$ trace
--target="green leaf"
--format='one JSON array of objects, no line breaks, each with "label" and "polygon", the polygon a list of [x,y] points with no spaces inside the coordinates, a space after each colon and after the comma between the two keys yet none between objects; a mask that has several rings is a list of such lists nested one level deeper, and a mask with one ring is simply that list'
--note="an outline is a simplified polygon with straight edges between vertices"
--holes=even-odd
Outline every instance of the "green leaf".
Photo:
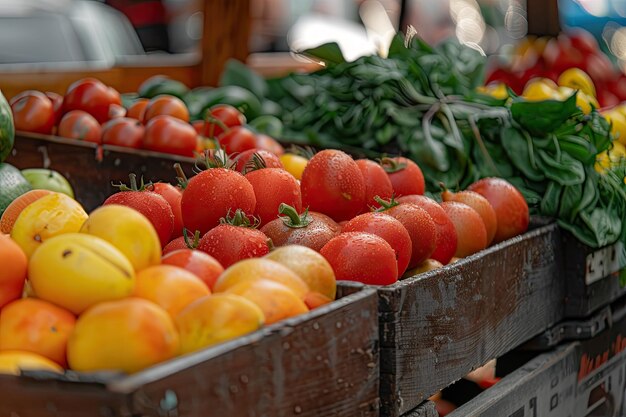
[{"label": "green leaf", "polygon": [[531,137],[526,138],[520,130],[512,127],[504,127],[501,131],[501,143],[512,164],[524,174],[524,176],[533,181],[541,181],[545,179],[545,175],[539,168],[536,163],[532,141]]},{"label": "green leaf", "polygon": [[622,226],[621,219],[613,212],[601,207],[597,207],[592,210],[590,215],[586,212],[581,212],[580,217],[587,226],[593,233],[596,239],[598,248],[599,247],[614,243],[620,235]]},{"label": "green leaf", "polygon": [[321,45],[317,47],[298,52],[311,58],[320,60],[330,64],[338,64],[345,63],[346,61],[343,55],[339,46],[336,42],[332,42]]},{"label": "green leaf", "polygon": [[564,188],[561,198],[558,216],[562,219],[568,220],[570,222],[574,220],[574,212],[580,201],[583,195],[583,188],[582,184],[578,184],[570,186]]},{"label": "green leaf", "polygon": [[587,140],[579,136],[571,135],[566,135],[558,138],[560,149],[569,154],[574,158],[588,165],[591,164],[595,161],[596,151],[595,147]]},{"label": "green leaf", "polygon": [[537,154],[545,170],[546,177],[564,186],[568,186],[580,184],[585,180],[585,171],[582,163],[566,153],[561,153],[559,162],[558,161],[542,149],[537,150]]},{"label": "green leaf", "polygon": [[547,187],[545,194],[544,194],[540,204],[540,209],[542,214],[548,216],[552,217],[556,217],[559,210],[559,206],[561,198],[563,187],[555,182],[550,182]]},{"label": "green leaf", "polygon": [[229,59],[226,64],[219,81],[219,86],[223,86],[232,85],[242,87],[255,94],[257,98],[262,99],[267,95],[268,89],[268,85],[264,78],[253,71],[246,65],[235,59]]},{"label": "green leaf", "polygon": [[579,112],[576,106],[576,94],[574,94],[565,101],[552,100],[538,101],[527,101],[521,98],[514,99],[510,109],[514,119],[532,133],[542,135],[552,132],[561,126],[570,117]]}]

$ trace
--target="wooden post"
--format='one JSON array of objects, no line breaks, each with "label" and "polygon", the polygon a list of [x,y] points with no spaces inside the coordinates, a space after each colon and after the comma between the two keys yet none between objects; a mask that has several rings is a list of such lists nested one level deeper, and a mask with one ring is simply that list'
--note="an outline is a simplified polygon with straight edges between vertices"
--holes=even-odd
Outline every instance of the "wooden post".
[{"label": "wooden post", "polygon": [[230,57],[244,62],[248,54],[248,45],[251,29],[250,0],[204,0],[204,9],[203,25],[201,72],[200,77],[202,85],[212,85],[216,84],[226,62]]},{"label": "wooden post", "polygon": [[558,0],[526,0],[527,8],[528,30],[528,35],[545,36],[543,35],[556,36],[560,31],[560,27],[558,9]]}]

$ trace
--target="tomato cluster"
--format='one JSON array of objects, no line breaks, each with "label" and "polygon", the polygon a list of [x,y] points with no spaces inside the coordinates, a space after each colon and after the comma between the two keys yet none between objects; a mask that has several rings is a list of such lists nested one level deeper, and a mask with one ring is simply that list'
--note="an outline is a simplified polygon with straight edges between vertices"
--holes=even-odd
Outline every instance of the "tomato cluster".
[{"label": "tomato cluster", "polygon": [[150,99],[138,98],[125,110],[119,92],[95,79],[87,78],[73,83],[68,89],[64,97],[50,92],[44,93],[32,90],[25,91],[12,98],[11,103],[16,130],[49,135],[54,134],[62,137],[102,144],[161,152],[191,157],[207,148],[223,147],[228,153],[237,153],[259,148],[270,150],[278,155],[282,154],[282,146],[271,137],[258,134],[245,126],[246,119],[240,111],[229,105],[217,105],[208,110],[205,119],[190,123],[189,111],[185,103],[177,97],[165,94],[158,95]]},{"label": "tomato cluster", "polygon": [[[379,285],[391,284],[403,276],[449,263],[456,257],[465,257],[498,242],[525,231],[528,225],[528,207],[518,191],[503,180],[489,179],[486,186],[473,185],[476,191],[444,192],[440,203],[424,195],[424,179],[421,169],[414,162],[402,157],[384,158],[378,162],[363,159],[357,160],[339,150],[321,150],[305,162],[304,169],[286,169],[282,162],[302,156],[286,153],[280,157],[268,151],[252,149],[239,154],[233,161],[225,151],[205,151],[201,164],[207,168],[188,180],[179,172],[182,189],[164,184],[117,193],[104,202],[132,206],[150,219],[158,232],[165,254],[183,248],[196,249],[210,255],[226,268],[244,259],[266,256],[274,247],[290,245],[306,246],[322,254],[330,264],[338,280],[352,280]],[[490,193],[496,185],[499,191]]]},{"label": "tomato cluster", "polygon": [[626,100],[626,76],[616,69],[608,58],[601,50],[595,38],[585,30],[577,28],[560,35],[556,38],[543,38],[527,37],[518,44],[514,54],[504,62],[498,62],[488,71],[486,84],[496,81],[504,82],[517,94],[521,94],[528,81],[534,78],[543,77],[557,82],[561,74],[571,68],[579,68],[590,76],[597,90],[597,97],[599,104],[603,107],[610,107]]}]

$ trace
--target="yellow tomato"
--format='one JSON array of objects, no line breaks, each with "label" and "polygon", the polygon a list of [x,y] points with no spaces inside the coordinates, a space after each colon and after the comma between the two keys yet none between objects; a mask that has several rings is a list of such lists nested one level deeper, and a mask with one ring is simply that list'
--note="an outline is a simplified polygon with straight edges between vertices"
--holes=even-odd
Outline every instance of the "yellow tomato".
[{"label": "yellow tomato", "polygon": [[595,97],[588,95],[581,91],[577,91],[569,87],[560,86],[557,90],[561,100],[565,100],[572,96],[575,93],[577,93],[576,98],[576,106],[581,109],[584,114],[590,114],[592,110],[592,106],[597,109],[599,105]]},{"label": "yellow tomato", "polygon": [[533,78],[526,85],[523,92],[522,97],[529,101],[541,101],[555,99],[559,100],[560,96],[557,90],[558,86],[551,80],[546,78]]},{"label": "yellow tomato", "polygon": [[285,153],[279,157],[280,160],[284,167],[286,171],[290,173],[298,180],[300,180],[303,172],[308,163],[308,159],[298,155],[289,153]]},{"label": "yellow tomato", "polygon": [[132,264],[136,272],[152,265],[159,265],[161,258],[161,244],[156,231],[148,219],[136,210],[120,205],[105,205],[92,212],[81,228],[80,232],[100,237],[110,243],[122,252]]},{"label": "yellow tomato", "polygon": [[570,68],[561,73],[558,79],[558,85],[560,86],[569,87],[575,90],[579,90],[589,96],[596,97],[596,91],[594,83],[588,75],[582,70],[578,68]]},{"label": "yellow tomato", "polygon": [[99,302],[127,297],[132,294],[135,281],[135,274],[132,264],[119,250],[103,239],[85,234],[73,233],[55,237],[43,243],[31,257],[28,268],[30,281],[37,297],[51,302],[67,309],[76,314],[80,314],[89,307]]},{"label": "yellow tomato", "polygon": [[19,375],[21,370],[26,370],[49,371],[62,373],[63,369],[58,364],[40,355],[34,353],[22,351],[11,350],[0,352],[0,374]]},{"label": "yellow tomato", "polygon": [[181,353],[185,354],[222,342],[232,339],[259,329],[263,324],[265,320],[263,312],[257,305],[245,298],[237,295],[221,293],[203,297],[197,300],[188,306],[177,315],[175,322],[180,335]]},{"label": "yellow tomato", "polygon": [[42,243],[53,237],[67,233],[78,232],[88,216],[80,204],[71,198],[61,193],[52,193],[35,201],[22,210],[16,220],[11,232],[11,237],[22,249],[29,258]]},{"label": "yellow tomato", "polygon": [[489,95],[497,99],[505,99],[509,97],[509,93],[508,93],[506,84],[501,82],[493,83],[486,86],[477,87],[477,91],[483,94]]}]

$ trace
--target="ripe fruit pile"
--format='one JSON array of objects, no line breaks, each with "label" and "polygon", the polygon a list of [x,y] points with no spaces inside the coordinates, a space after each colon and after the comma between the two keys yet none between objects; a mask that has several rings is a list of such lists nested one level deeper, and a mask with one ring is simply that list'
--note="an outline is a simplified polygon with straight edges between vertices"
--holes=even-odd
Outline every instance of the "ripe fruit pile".
[{"label": "ripe fruit pile", "polygon": [[[496,81],[506,83],[516,94],[521,94],[524,87],[531,79],[539,77],[547,78],[556,82],[564,76],[569,69],[576,68],[589,75],[595,87],[597,100],[601,106],[606,107],[614,106],[626,100],[626,76],[614,67],[611,61],[601,50],[594,36],[582,29],[576,28],[555,38],[529,36],[521,41],[510,56],[505,56],[505,60],[492,67],[487,75],[487,84]],[[565,76],[575,82],[579,80],[578,76],[573,77]],[[570,86],[575,89],[584,89]]]},{"label": "ripe fruit pile", "polygon": [[[19,131],[59,136],[88,142],[161,152],[191,157],[207,148],[215,148],[215,141],[229,152],[241,152],[255,148],[266,149],[279,154],[284,153],[281,145],[269,136],[255,132],[246,125],[246,117],[234,107],[226,104],[214,105],[206,111],[205,120],[196,120],[190,123],[190,113],[186,103],[177,96],[168,94],[150,94],[152,98],[137,98],[126,104],[127,108],[122,107],[122,96],[114,89],[95,79],[87,78],[77,81],[69,87],[64,97],[52,92],[44,93],[32,90],[24,91],[11,99],[10,103],[15,123],[15,129]],[[149,86],[155,82],[152,78],[143,83]]]},{"label": "ripe fruit pile", "polygon": [[[303,246],[289,245],[276,250],[262,258],[235,262],[226,269],[214,258],[199,250],[184,249],[174,250],[163,256],[159,236],[152,223],[156,218],[141,215],[141,205],[136,210],[124,205],[107,203],[88,215],[76,201],[62,193],[30,191],[13,201],[14,210],[5,210],[1,223],[11,235],[0,234],[0,262],[4,267],[0,280],[0,373],[19,374],[19,369],[43,369],[60,372],[65,368],[81,371],[116,370],[132,373],[182,354],[186,354],[255,331],[262,326],[305,312],[334,300],[336,289],[335,275],[330,265],[319,253]],[[122,196],[126,193],[142,193],[141,199],[121,199],[121,203],[129,205],[142,199],[147,200],[153,213],[171,207],[165,199],[152,191],[127,191],[114,196]]]}]

